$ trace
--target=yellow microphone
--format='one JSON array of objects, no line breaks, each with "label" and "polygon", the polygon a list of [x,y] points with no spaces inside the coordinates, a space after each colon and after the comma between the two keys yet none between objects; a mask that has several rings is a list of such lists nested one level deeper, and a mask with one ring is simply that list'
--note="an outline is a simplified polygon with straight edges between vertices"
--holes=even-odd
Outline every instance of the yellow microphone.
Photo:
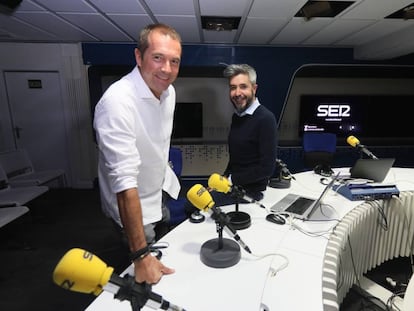
[{"label": "yellow microphone", "polygon": [[215,203],[209,192],[205,187],[200,184],[196,184],[190,188],[187,193],[187,197],[188,199],[194,206],[203,211],[206,211],[214,207]]},{"label": "yellow microphone", "polygon": [[347,143],[353,147],[358,147],[356,146],[360,145],[360,143],[359,139],[358,139],[354,136],[349,136],[347,139]]},{"label": "yellow microphone", "polygon": [[215,203],[210,193],[205,187],[200,184],[196,184],[188,190],[187,195],[188,200],[197,208],[203,211],[208,211],[211,213],[211,217],[219,223],[224,223],[224,228],[230,236],[231,235],[249,254],[251,251],[247,245],[242,241],[236,230],[232,227],[226,214],[222,212],[219,207],[215,207]]},{"label": "yellow microphone", "polygon": [[233,186],[231,182],[227,178],[216,173],[214,173],[209,177],[208,182],[209,189],[210,188],[220,193],[230,194],[237,198],[242,199],[250,203],[258,204],[260,207],[265,208],[265,206],[259,202],[255,200],[246,194],[246,192],[242,188],[237,186]]},{"label": "yellow microphone", "polygon": [[225,177],[216,173],[214,173],[209,177],[208,182],[208,186],[216,191],[223,193],[227,193],[232,191],[232,185],[230,181]]},{"label": "yellow microphone", "polygon": [[372,152],[367,149],[364,145],[360,144],[360,141],[356,137],[351,135],[347,137],[347,143],[352,146],[352,147],[357,148],[364,153],[369,157],[372,159],[378,159]]},{"label": "yellow microphone", "polygon": [[136,283],[134,276],[128,275],[121,277],[114,273],[114,268],[108,266],[99,258],[93,254],[85,250],[78,248],[73,248],[66,253],[58,263],[53,272],[53,280],[55,284],[65,289],[76,292],[98,295],[104,290],[113,293],[115,299],[130,301],[134,310],[147,306],[155,310],[186,311],[180,307],[174,305],[165,300],[158,294],[151,292],[151,286],[146,283]]},{"label": "yellow microphone", "polygon": [[109,282],[114,270],[112,267],[108,267],[102,260],[93,254],[79,248],[74,248],[65,254],[58,263],[53,273],[53,279],[54,283],[62,287],[62,288],[77,292],[98,295],[103,291],[103,287]]}]

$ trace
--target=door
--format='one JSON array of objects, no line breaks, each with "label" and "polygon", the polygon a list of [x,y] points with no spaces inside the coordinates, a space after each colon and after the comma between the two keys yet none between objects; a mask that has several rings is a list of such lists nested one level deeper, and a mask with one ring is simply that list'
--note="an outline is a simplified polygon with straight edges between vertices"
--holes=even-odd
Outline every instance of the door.
[{"label": "door", "polygon": [[67,177],[69,171],[66,132],[65,127],[64,108],[61,97],[61,92],[59,76],[57,72],[10,72],[5,72],[6,87],[12,124],[14,128],[14,136],[16,148],[23,148],[27,151],[35,169],[37,170],[56,169],[64,169]]}]

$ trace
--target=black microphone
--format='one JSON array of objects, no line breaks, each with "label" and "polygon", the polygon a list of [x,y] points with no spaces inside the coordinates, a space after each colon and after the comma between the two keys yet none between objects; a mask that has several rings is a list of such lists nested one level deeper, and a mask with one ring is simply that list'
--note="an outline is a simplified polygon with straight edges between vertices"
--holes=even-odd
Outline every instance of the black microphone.
[{"label": "black microphone", "polygon": [[364,153],[369,157],[372,159],[378,159],[372,152],[367,149],[364,145],[360,144],[360,141],[354,136],[349,136],[347,139],[347,143],[353,147],[357,148]]},{"label": "black microphone", "polygon": [[292,179],[296,180],[296,179],[291,173],[287,167],[287,165],[280,159],[276,159],[276,164],[280,172],[280,177],[283,179],[288,179],[292,178]]},{"label": "black microphone", "polygon": [[227,194],[228,193],[234,196],[234,197],[242,199],[250,203],[258,204],[260,207],[264,208],[266,207],[256,200],[247,195],[244,189],[243,189],[239,186],[232,185],[230,181],[227,178],[216,173],[214,173],[209,177],[208,182],[208,186],[215,191]]},{"label": "black microphone", "polygon": [[113,293],[115,298],[121,301],[126,300],[130,301],[133,311],[141,310],[142,306],[147,306],[154,310],[186,311],[184,309],[172,304],[165,300],[158,294],[151,292],[151,285],[144,283],[137,283],[134,276],[126,275],[122,277],[114,273],[114,267],[108,267],[100,258],[85,250],[78,248],[73,248],[63,256],[55,268],[53,275],[53,282],[62,288],[77,292],[98,295],[104,290]]}]

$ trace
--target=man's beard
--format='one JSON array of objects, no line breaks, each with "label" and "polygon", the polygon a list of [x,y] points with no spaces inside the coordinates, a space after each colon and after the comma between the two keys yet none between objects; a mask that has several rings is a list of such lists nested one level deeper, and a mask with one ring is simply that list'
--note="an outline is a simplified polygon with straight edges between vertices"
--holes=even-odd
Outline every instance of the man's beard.
[{"label": "man's beard", "polygon": [[235,104],[234,103],[232,99],[232,102],[233,106],[236,111],[240,114],[247,110],[252,104],[254,102],[254,98],[252,97],[246,97],[246,105],[242,107],[240,107]]}]

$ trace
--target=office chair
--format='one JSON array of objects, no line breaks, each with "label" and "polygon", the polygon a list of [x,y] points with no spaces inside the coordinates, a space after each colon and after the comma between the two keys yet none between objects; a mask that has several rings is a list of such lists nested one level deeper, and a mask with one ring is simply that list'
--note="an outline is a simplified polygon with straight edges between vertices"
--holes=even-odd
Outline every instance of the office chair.
[{"label": "office chair", "polygon": [[[187,215],[185,211],[186,198],[185,198],[180,195],[177,199],[174,199],[169,197],[166,202],[166,205],[170,212],[170,218],[169,225],[174,226],[179,224],[187,218]],[[182,170],[182,150],[176,147],[171,147],[169,153],[169,163],[180,181]]]},{"label": "office chair", "polygon": [[330,176],[333,172],[331,168],[336,150],[336,143],[337,139],[336,134],[332,133],[320,132],[305,132],[303,135],[303,152],[304,164],[305,168],[309,169],[313,169],[316,173],[325,176]]},{"label": "office chair", "polygon": [[7,176],[9,184],[13,187],[34,186],[46,185],[51,186],[50,183],[54,181],[58,181],[61,188],[66,187],[66,181],[65,172],[63,169],[35,170],[29,155],[25,149],[16,149],[5,151],[0,153],[0,162]]}]

